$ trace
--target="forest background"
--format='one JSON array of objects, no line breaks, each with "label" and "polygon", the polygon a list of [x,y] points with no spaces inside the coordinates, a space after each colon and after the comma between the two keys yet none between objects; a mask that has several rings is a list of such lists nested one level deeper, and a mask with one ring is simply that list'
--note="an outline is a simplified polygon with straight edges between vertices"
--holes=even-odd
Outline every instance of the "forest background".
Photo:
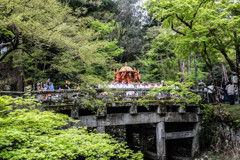
[{"label": "forest background", "polygon": [[203,80],[207,85],[214,82],[219,87],[224,81],[228,81],[232,72],[238,72],[237,65],[240,53],[239,49],[240,37],[239,33],[240,23],[240,2],[231,0],[214,1],[208,0],[162,1],[150,0],[143,1],[139,0],[53,0],[46,1],[30,0],[14,1],[1,0],[0,17],[0,86],[2,90],[6,84],[11,86],[11,90],[23,90],[24,85],[32,85],[36,89],[37,82],[45,82],[49,77],[53,82],[56,88],[63,87],[66,81],[70,81],[72,85],[82,83],[100,83],[106,81],[112,81],[114,75],[112,71],[122,66],[127,61],[129,66],[139,68],[142,81],[158,82],[162,80],[183,81],[187,80],[197,83]]}]

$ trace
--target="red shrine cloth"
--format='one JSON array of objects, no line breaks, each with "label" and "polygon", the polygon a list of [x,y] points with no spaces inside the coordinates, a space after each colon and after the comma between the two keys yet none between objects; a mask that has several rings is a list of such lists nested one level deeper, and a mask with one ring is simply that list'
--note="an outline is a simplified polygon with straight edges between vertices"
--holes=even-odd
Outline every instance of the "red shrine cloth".
[{"label": "red shrine cloth", "polygon": [[129,79],[128,77],[124,78],[125,74],[126,76],[127,71],[123,72],[122,71],[122,75],[120,71],[118,74],[118,77],[117,82],[125,81],[126,82],[134,82],[135,73],[136,73],[136,76],[139,82],[141,82],[138,72],[136,72],[135,71],[131,73],[132,75],[133,76]]},{"label": "red shrine cloth", "polygon": [[139,82],[141,82],[138,72],[137,73],[137,78]]},{"label": "red shrine cloth", "polygon": [[127,71],[126,71],[122,73],[118,78],[117,82],[119,82],[121,80],[122,76],[126,74]]}]

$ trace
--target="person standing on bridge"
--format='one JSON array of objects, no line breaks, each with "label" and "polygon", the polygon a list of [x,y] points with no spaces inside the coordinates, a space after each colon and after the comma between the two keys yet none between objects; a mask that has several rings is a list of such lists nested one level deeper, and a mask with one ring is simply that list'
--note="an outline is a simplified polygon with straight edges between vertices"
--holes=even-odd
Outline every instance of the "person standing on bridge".
[{"label": "person standing on bridge", "polygon": [[[49,82],[49,84],[46,89],[47,90],[54,90],[54,87],[52,82]],[[52,94],[49,94],[47,95],[48,99],[52,99]]]},{"label": "person standing on bridge", "polygon": [[234,85],[230,82],[229,83],[226,87],[226,89],[229,99],[230,105],[234,105],[234,99],[235,89]]},{"label": "person standing on bridge", "polygon": [[207,90],[209,97],[210,102],[215,104],[215,96],[213,90],[214,92],[214,87],[212,83],[210,83],[212,84],[207,87]]},{"label": "person standing on bridge", "polygon": [[65,84],[65,88],[63,89],[70,89],[69,85],[67,84]]},{"label": "person standing on bridge", "polygon": [[222,84],[222,90],[224,95],[225,101],[225,102],[229,102],[229,97],[227,92],[226,87],[228,84],[228,82],[224,82],[226,83]]},{"label": "person standing on bridge", "polygon": [[165,80],[161,80],[161,84],[160,87],[161,87],[165,86],[164,81]]}]

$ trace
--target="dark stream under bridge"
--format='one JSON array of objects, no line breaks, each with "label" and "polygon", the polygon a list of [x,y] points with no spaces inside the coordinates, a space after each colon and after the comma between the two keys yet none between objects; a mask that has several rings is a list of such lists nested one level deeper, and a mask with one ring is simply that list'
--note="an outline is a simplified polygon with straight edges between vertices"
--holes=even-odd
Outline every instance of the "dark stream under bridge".
[{"label": "dark stream under bridge", "polygon": [[[98,99],[104,101],[104,106],[95,108],[95,111],[87,107],[82,105],[81,98],[85,94],[80,90],[66,90],[44,91],[31,91],[30,94],[35,96],[43,106],[44,110],[53,110],[58,113],[66,114],[75,119],[79,120],[80,122],[69,124],[71,126],[84,127],[84,126],[96,128],[96,133],[104,133],[108,127],[118,126],[122,126],[123,130],[125,134],[125,138],[130,148],[143,151],[145,159],[154,159],[158,160],[173,159],[187,159],[197,154],[199,150],[198,132],[201,120],[201,104],[184,104],[184,107],[178,103],[176,103],[169,98],[167,94],[159,95],[155,99],[147,100],[143,103],[140,101],[147,93],[151,89],[124,89],[123,91],[110,95],[112,96],[97,96]],[[25,92],[1,91],[0,95],[24,96]],[[131,91],[138,92],[138,96],[126,96],[126,91]],[[194,91],[203,98],[207,98],[207,92]],[[48,99],[42,100],[42,95],[51,94],[53,99]],[[101,89],[96,91],[101,95],[102,91]]]}]

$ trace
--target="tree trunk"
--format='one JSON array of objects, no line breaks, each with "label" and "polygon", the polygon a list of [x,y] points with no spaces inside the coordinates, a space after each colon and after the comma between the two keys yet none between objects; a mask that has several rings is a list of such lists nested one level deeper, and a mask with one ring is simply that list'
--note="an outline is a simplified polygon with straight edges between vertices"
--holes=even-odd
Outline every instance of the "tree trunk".
[{"label": "tree trunk", "polygon": [[185,64],[183,60],[182,63],[182,68],[183,78],[183,82],[185,82]]},{"label": "tree trunk", "polygon": [[236,60],[239,60],[240,56],[240,46],[238,40],[237,34],[238,33],[234,32],[234,42],[236,53]]},{"label": "tree trunk", "polygon": [[162,71],[162,77],[164,81],[165,79],[165,73],[163,61],[162,55],[159,57],[161,57],[161,61]]},{"label": "tree trunk", "polygon": [[229,81],[227,73],[226,67],[224,63],[221,63],[222,75],[222,83],[227,82]]},{"label": "tree trunk", "polygon": [[198,87],[198,82],[199,84],[198,79],[198,71],[197,62],[196,58],[197,60],[197,56],[195,53],[194,59],[195,73],[195,86],[196,90],[200,89]]},{"label": "tree trunk", "polygon": [[187,67],[187,76],[190,76],[191,63],[191,59],[189,58],[187,62],[188,62]]},{"label": "tree trunk", "polygon": [[220,110],[221,112],[222,110],[222,109],[220,101],[217,95],[217,81],[215,76],[213,72],[213,68],[211,63],[209,63],[205,60],[204,60],[206,63],[209,69],[210,74],[213,79],[214,90],[213,91],[215,98],[217,104]]},{"label": "tree trunk", "polygon": [[238,39],[237,34],[236,32],[232,32],[234,33],[234,42],[236,53],[236,68],[238,79],[237,88],[238,86],[238,104],[239,102],[239,93],[240,79],[240,75],[239,77],[240,70],[238,69],[240,69],[239,65],[240,55],[240,47]]},{"label": "tree trunk", "polygon": [[47,69],[46,68],[46,65],[47,61],[46,63],[46,58],[44,59],[43,70]]},{"label": "tree trunk", "polygon": [[14,46],[8,49],[6,49],[8,50],[2,53],[4,54],[0,54],[0,62],[4,60],[6,56],[17,49],[17,46]]},{"label": "tree trunk", "polygon": [[172,79],[171,74],[172,76],[172,70],[171,69],[172,67],[170,63],[169,62],[170,56],[169,58],[169,53],[167,53],[167,60],[168,58],[167,65],[169,70],[168,77],[170,81]]},{"label": "tree trunk", "polygon": [[19,67],[15,67],[17,68],[14,68],[13,72],[14,74],[13,75],[15,79],[16,83],[16,91],[23,91],[23,78],[20,71],[22,69]]},{"label": "tree trunk", "polygon": [[228,56],[226,52],[225,48],[223,48],[220,50],[222,54],[225,58],[229,65],[231,70],[235,72],[236,72],[236,67],[234,63]]},{"label": "tree trunk", "polygon": [[34,74],[33,77],[34,75],[33,80],[33,84],[32,89],[35,90],[36,82],[36,76],[37,66],[38,64],[36,59],[35,62]]},{"label": "tree trunk", "polygon": [[19,44],[19,39],[20,39],[19,35],[20,35],[16,26],[13,25],[11,29],[9,29],[13,32],[11,33],[14,33],[14,37],[11,41],[10,44],[11,42],[11,47],[7,47],[7,51],[2,54],[0,54],[0,62],[4,60],[6,56],[10,54],[12,52],[16,50],[17,50],[17,48]]},{"label": "tree trunk", "polygon": [[179,61],[179,72],[183,73],[180,75],[179,74],[180,82],[185,82],[185,76],[184,78],[185,74],[185,68],[184,61],[179,60],[178,63]]},{"label": "tree trunk", "polygon": [[213,72],[213,67],[210,59],[209,58],[208,53],[206,49],[206,43],[204,43],[204,45],[205,47],[203,52],[205,52],[201,55],[203,59],[207,65],[209,69],[210,74],[213,80],[213,84],[214,88],[213,93],[215,97],[216,102],[218,106],[220,112],[222,112],[222,109],[220,101],[217,95],[217,81],[215,76]]}]

